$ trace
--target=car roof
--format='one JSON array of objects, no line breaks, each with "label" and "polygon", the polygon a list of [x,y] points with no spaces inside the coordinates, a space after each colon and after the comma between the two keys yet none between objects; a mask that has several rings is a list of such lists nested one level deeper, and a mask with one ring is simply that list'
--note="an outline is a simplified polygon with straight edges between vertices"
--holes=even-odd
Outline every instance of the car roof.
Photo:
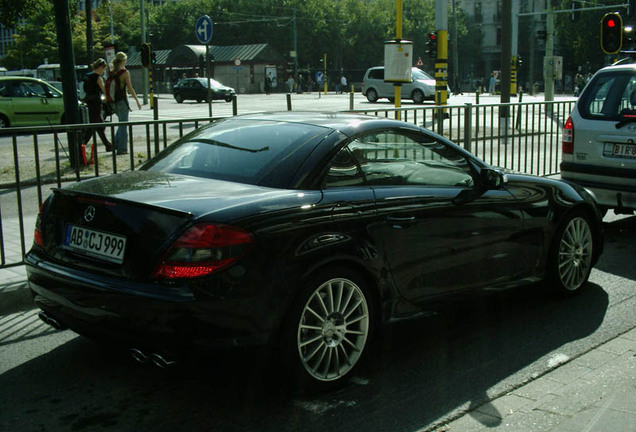
[{"label": "car roof", "polygon": [[419,130],[420,128],[412,124],[388,118],[352,113],[312,112],[296,112],[285,111],[281,112],[272,112],[248,114],[233,117],[233,119],[239,120],[243,119],[261,121],[295,123],[299,123],[328,128],[333,130],[337,130],[349,136],[367,130],[379,128],[386,128],[397,127],[415,130]]},{"label": "car roof", "polygon": [[24,76],[0,76],[0,81],[19,81],[17,80],[23,81],[25,80],[37,82],[46,82],[42,80],[37,78]]},{"label": "car roof", "polygon": [[629,71],[636,72],[636,63],[622,63],[620,64],[615,64],[608,66],[605,67],[601,69],[597,72],[604,72],[625,71]]}]

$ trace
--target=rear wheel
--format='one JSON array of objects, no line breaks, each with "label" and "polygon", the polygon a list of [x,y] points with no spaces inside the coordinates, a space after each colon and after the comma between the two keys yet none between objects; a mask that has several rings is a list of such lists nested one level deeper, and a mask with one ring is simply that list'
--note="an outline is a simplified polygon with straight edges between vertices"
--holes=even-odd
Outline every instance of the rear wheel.
[{"label": "rear wheel", "polygon": [[375,89],[368,89],[366,93],[367,100],[372,103],[373,103],[377,102],[378,98],[378,95]]},{"label": "rear wheel", "polygon": [[416,104],[422,104],[424,100],[424,95],[422,91],[418,89],[417,89],[413,91],[412,96],[412,101]]},{"label": "rear wheel", "polygon": [[8,119],[8,118],[3,115],[0,115],[0,129],[10,127],[10,123]]},{"label": "rear wheel", "polygon": [[372,328],[373,311],[371,298],[363,279],[356,273],[344,268],[337,267],[323,273],[308,283],[290,311],[284,331],[283,347],[286,361],[295,375],[296,382],[302,389],[310,391],[322,390],[342,381],[344,377],[350,374],[365,354]]},{"label": "rear wheel", "polygon": [[548,274],[549,280],[561,293],[572,294],[579,291],[584,286],[588,279],[591,271],[594,249],[594,241],[589,216],[581,211],[573,211],[558,229],[550,252]]}]

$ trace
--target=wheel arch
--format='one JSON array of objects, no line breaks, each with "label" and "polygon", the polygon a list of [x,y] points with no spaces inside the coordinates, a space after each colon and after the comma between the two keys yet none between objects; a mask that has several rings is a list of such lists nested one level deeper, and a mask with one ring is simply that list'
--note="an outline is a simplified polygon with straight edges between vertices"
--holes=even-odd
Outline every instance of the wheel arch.
[{"label": "wheel arch", "polygon": [[298,283],[298,287],[290,289],[289,294],[282,312],[275,326],[271,337],[278,343],[281,335],[281,331],[289,318],[292,307],[302,293],[302,289],[313,279],[330,269],[335,268],[343,268],[352,271],[361,277],[366,285],[371,296],[370,300],[373,311],[373,328],[375,332],[383,320],[382,305],[382,299],[384,296],[384,289],[376,283],[376,278],[373,271],[359,260],[353,257],[345,256],[335,256],[316,263],[304,271],[300,276]]}]

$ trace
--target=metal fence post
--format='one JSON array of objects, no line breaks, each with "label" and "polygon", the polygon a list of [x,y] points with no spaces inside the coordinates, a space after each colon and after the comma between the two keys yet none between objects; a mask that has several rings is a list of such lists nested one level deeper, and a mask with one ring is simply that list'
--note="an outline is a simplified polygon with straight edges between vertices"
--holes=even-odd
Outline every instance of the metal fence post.
[{"label": "metal fence post", "polygon": [[232,100],[232,108],[233,116],[237,116],[238,114],[237,99],[237,95],[233,95]]},{"label": "metal fence post", "polygon": [[[155,121],[153,130],[154,130],[154,136],[155,154],[156,154],[160,151],[159,138],[159,125]],[[158,98],[156,95],[153,95],[152,102],[153,100],[153,120],[157,120],[159,119],[159,115]]]},{"label": "metal fence post", "polygon": [[292,111],[292,109],[291,94],[289,93],[286,94],[287,105],[287,109],[288,111]]},{"label": "metal fence post", "polygon": [[464,110],[465,111],[464,118],[464,136],[463,140],[464,148],[469,152],[471,152],[472,144],[472,104],[466,102]]}]

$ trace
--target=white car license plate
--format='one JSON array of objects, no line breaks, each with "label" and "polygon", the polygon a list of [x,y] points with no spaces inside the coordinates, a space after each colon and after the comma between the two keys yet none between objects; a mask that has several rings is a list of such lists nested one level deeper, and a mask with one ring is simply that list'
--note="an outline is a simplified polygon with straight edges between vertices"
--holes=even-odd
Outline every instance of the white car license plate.
[{"label": "white car license plate", "polygon": [[63,244],[68,248],[88,255],[119,264],[123,262],[124,254],[126,243],[126,237],[104,232],[76,226],[68,224],[66,227],[66,233]]},{"label": "white car license plate", "polygon": [[610,144],[606,144],[604,153],[606,157],[607,156],[622,158],[636,158],[636,145],[632,144],[626,144],[612,143]]}]

